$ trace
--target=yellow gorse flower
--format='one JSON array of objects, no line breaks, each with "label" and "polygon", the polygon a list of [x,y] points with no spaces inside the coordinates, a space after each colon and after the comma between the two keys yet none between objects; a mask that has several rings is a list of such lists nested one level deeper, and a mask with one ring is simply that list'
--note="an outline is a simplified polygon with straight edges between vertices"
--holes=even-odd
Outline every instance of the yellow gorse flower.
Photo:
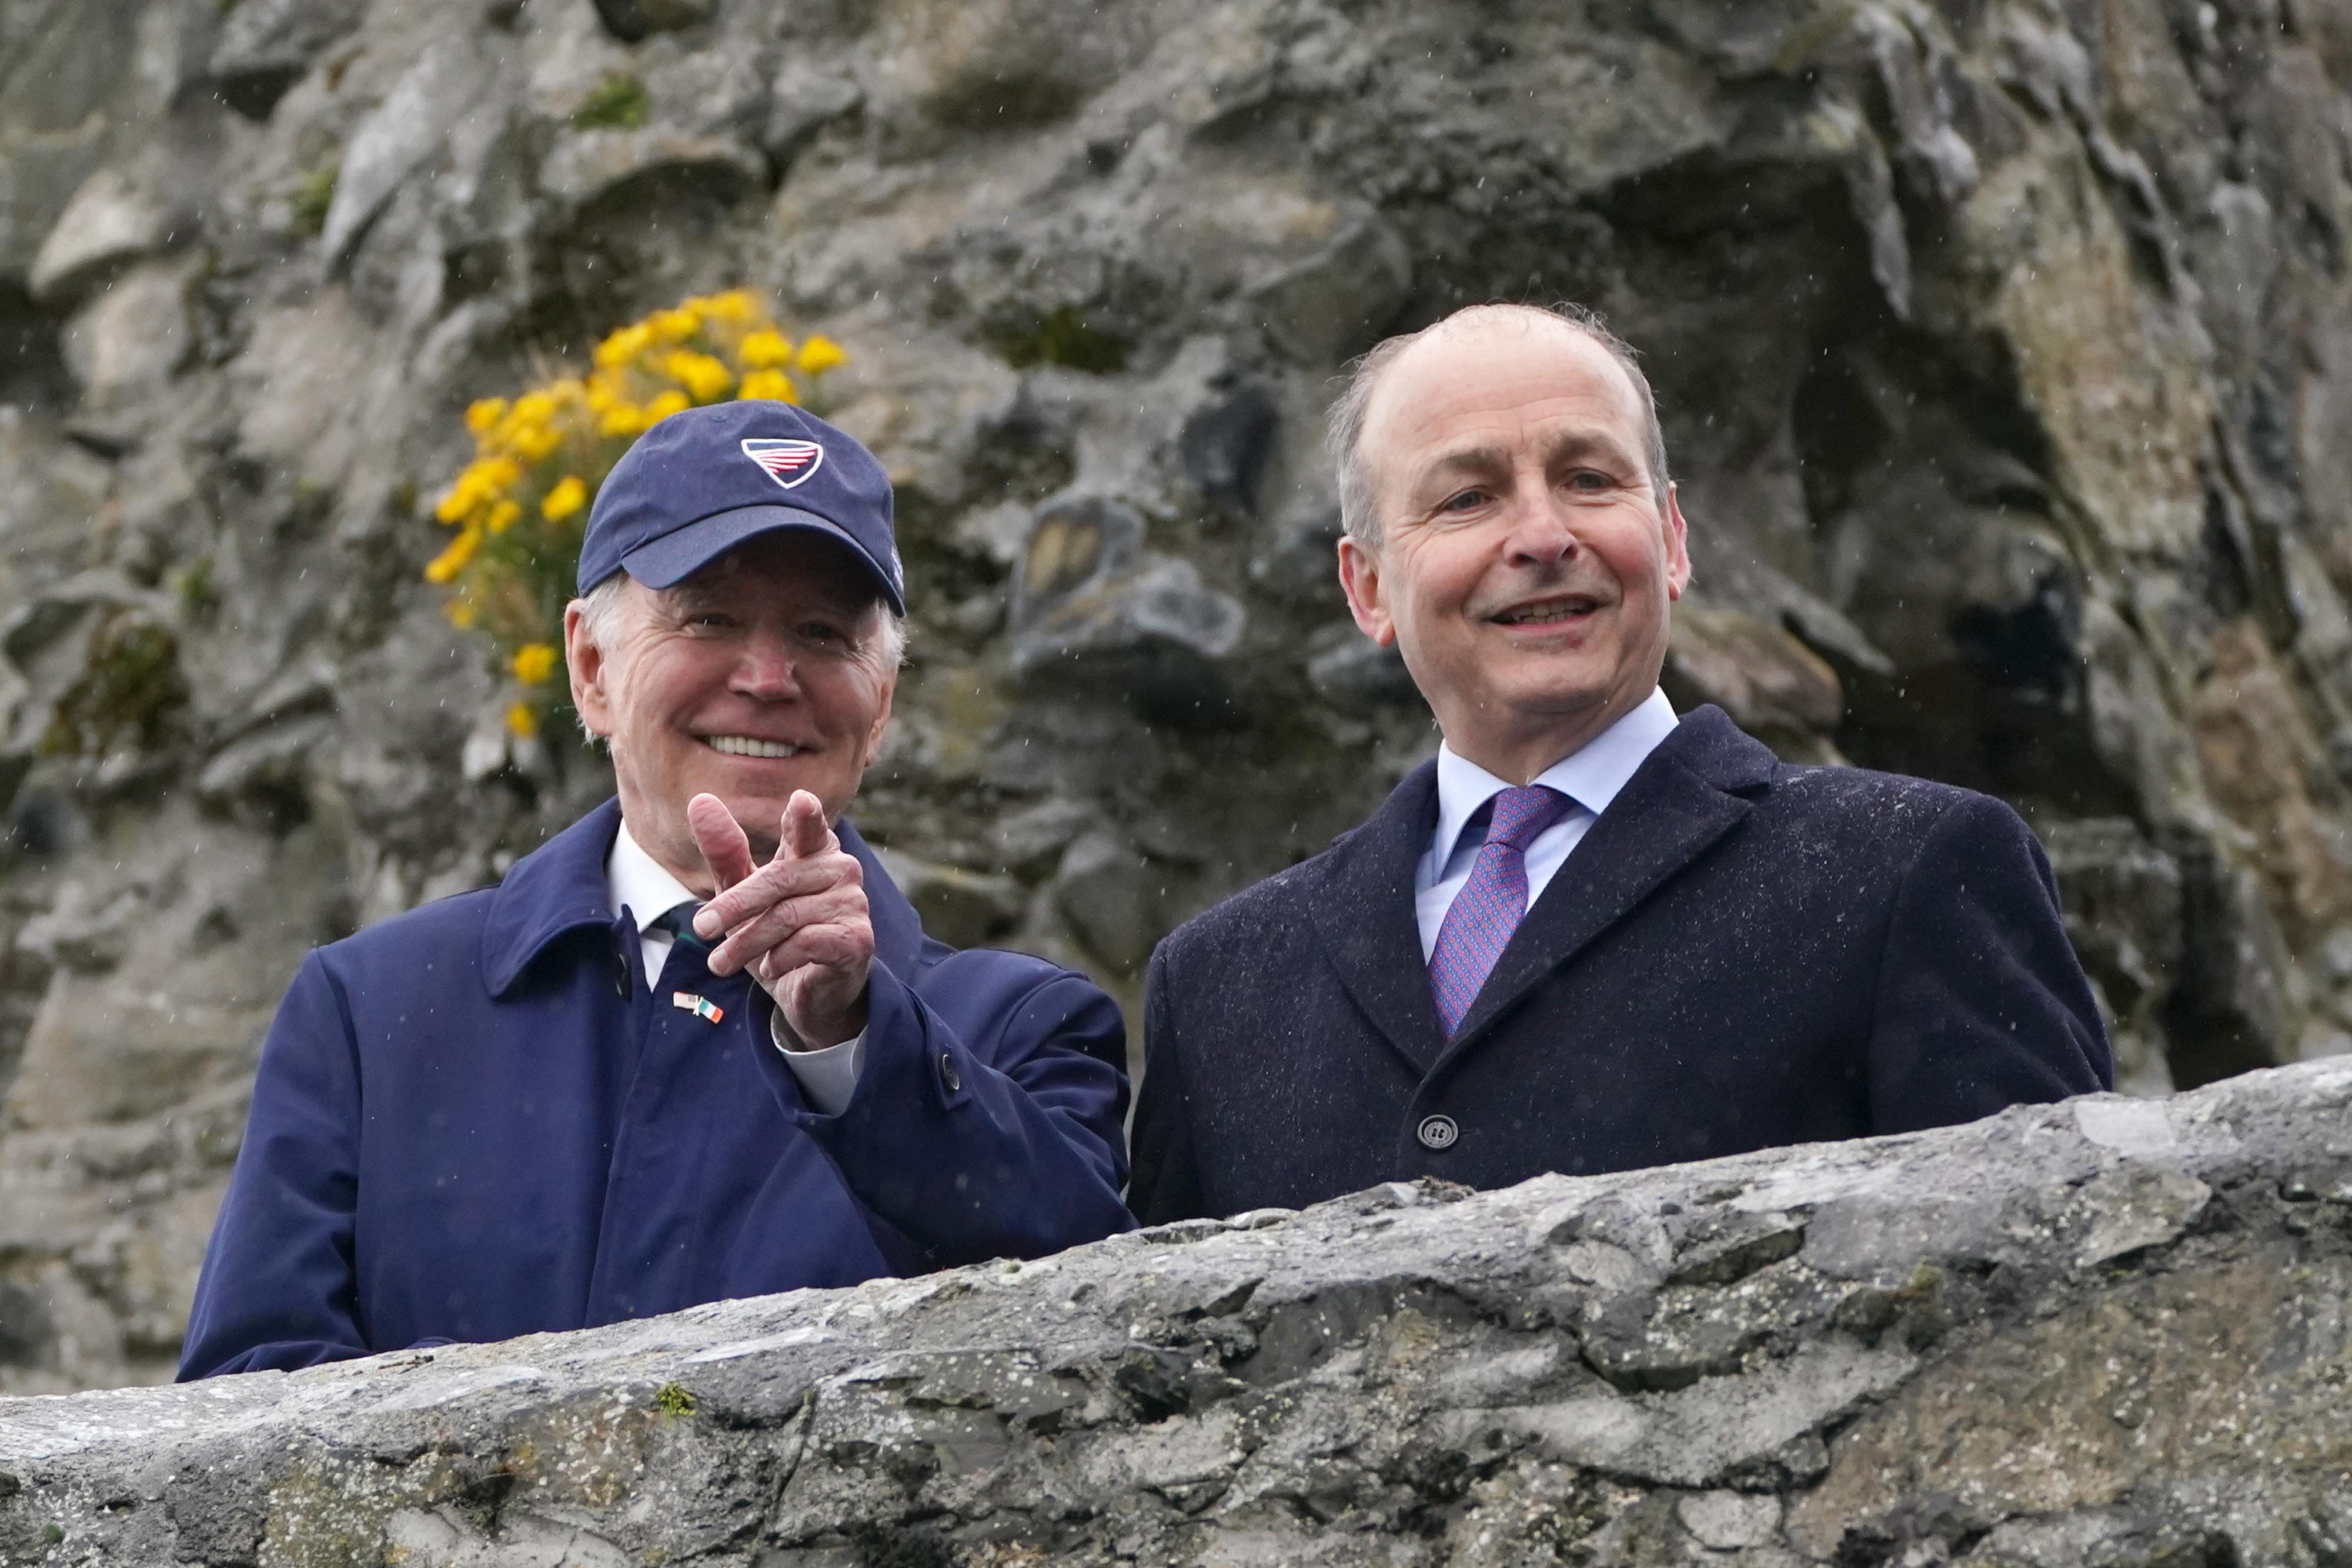
[{"label": "yellow gorse flower", "polygon": [[578,475],[566,475],[548,494],[541,503],[541,515],[548,522],[561,522],[580,511],[587,504],[587,488]]},{"label": "yellow gorse flower", "polygon": [[793,402],[797,402],[796,389],[789,376],[778,370],[761,370],[750,372],[743,379],[738,392],[740,398]]},{"label": "yellow gorse flower", "polygon": [[536,643],[527,644],[516,652],[509,666],[518,682],[527,686],[540,685],[549,680],[559,662],[558,651],[551,643]]},{"label": "yellow gorse flower", "polygon": [[478,552],[482,539],[481,532],[468,528],[454,538],[425,569],[426,580],[436,583],[449,583]]},{"label": "yellow gorse flower", "polygon": [[597,489],[631,442],[656,421],[691,406],[736,398],[793,402],[821,394],[821,377],[846,361],[837,343],[819,335],[795,341],[781,329],[758,295],[740,289],[688,298],[614,330],[594,345],[581,373],[559,375],[510,397],[482,397],[464,411],[475,452],[433,509],[436,519],[457,530],[425,570],[428,580],[451,590],[444,609],[453,626],[484,633],[519,691],[507,722],[517,736],[537,735],[545,708],[563,699],[557,672],[563,607],[571,598],[583,528]]},{"label": "yellow gorse flower", "polygon": [[772,329],[752,333],[744,339],[739,350],[740,361],[751,370],[777,370],[788,367],[793,360],[793,344],[781,334]]},{"label": "yellow gorse flower", "polygon": [[696,403],[706,403],[717,401],[734,385],[735,377],[726,365],[710,355],[681,350],[672,351],[664,358],[663,370],[684,386]]},{"label": "yellow gorse flower", "polygon": [[838,344],[823,335],[812,335],[802,345],[796,360],[796,367],[803,375],[817,376],[845,362],[847,356]]}]

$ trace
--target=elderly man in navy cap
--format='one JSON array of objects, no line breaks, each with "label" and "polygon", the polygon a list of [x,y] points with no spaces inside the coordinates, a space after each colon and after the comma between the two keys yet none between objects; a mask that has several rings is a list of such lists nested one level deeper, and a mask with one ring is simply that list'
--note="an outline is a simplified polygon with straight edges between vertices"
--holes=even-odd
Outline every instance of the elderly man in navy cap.
[{"label": "elderly man in navy cap", "polygon": [[678,413],[655,425],[612,473],[591,516],[565,632],[573,699],[585,727],[610,743],[618,793],[485,890],[442,900],[310,954],[292,984],[264,1048],[249,1125],[197,1292],[181,1375],[298,1366],[400,1348],[588,1326],[734,1297],[853,1282],[998,1256],[1034,1256],[1124,1228],[1124,1026],[1111,1000],[1081,977],[1031,957],[938,944],[843,814],[878,749],[891,709],[906,604],[886,476],[856,442],[793,407],[749,401]]}]

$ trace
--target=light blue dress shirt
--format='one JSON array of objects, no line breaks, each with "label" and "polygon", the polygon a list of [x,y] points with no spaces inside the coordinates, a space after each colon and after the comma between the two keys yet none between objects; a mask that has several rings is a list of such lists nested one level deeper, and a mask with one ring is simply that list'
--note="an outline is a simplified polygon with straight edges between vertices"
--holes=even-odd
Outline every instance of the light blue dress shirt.
[{"label": "light blue dress shirt", "polygon": [[[1531,909],[1574,849],[1653,750],[1675,729],[1679,718],[1662,691],[1656,689],[1641,704],[1531,781],[1565,793],[1576,806],[1530,842],[1523,856]],[[1415,880],[1416,917],[1424,960],[1432,954],[1447,912],[1470,875],[1484,836],[1464,837],[1470,820],[1497,794],[1512,786],[1442,745],[1437,758],[1438,821],[1428,850],[1417,863]]]}]

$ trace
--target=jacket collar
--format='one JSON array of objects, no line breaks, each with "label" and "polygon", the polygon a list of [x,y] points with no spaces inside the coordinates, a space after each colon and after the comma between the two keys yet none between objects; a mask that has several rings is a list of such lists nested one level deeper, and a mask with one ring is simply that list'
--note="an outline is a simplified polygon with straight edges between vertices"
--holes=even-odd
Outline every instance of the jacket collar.
[{"label": "jacket collar", "polygon": [[1430,842],[1437,814],[1435,765],[1424,764],[1406,778],[1377,811],[1320,858],[1320,886],[1308,902],[1311,918],[1342,985],[1385,1040],[1424,1074],[1465,1050],[1541,977],[1573,957],[1722,837],[1752,808],[1746,796],[1770,786],[1779,765],[1776,757],[1711,705],[1693,709],[1645,758],[1523,920],[1458,1032],[1450,1041],[1441,1035],[1415,919],[1412,873]]},{"label": "jacket collar", "polygon": [[[504,998],[544,952],[564,938],[589,927],[611,932],[616,943],[627,935],[617,930],[618,912],[611,909],[604,864],[622,821],[618,799],[608,800],[516,864],[493,894],[483,936],[482,974],[492,997]],[[912,977],[924,939],[919,915],[855,827],[845,819],[835,828],[844,848],[860,862],[875,933],[877,960],[902,977]]]}]

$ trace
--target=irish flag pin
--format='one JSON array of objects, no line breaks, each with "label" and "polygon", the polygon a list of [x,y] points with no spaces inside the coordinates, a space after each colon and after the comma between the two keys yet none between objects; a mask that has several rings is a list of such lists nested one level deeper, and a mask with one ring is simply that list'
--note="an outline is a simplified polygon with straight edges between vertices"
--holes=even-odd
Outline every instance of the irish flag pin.
[{"label": "irish flag pin", "polygon": [[718,1024],[724,1016],[723,1009],[702,996],[680,991],[673,993],[673,1004],[676,1008],[692,1012],[710,1023]]}]

